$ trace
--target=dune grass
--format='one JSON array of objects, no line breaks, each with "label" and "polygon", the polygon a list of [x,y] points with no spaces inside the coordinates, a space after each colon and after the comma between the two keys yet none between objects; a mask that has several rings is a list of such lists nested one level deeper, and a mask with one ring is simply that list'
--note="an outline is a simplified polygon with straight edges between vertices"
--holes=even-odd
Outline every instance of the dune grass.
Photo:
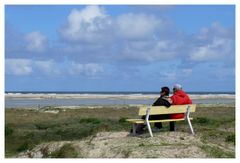
[{"label": "dune grass", "polygon": [[78,152],[75,149],[71,144],[66,144],[62,146],[59,150],[55,151],[49,155],[44,156],[47,158],[76,158],[78,156]]},{"label": "dune grass", "polygon": [[[78,140],[79,140],[88,136],[93,135],[100,131],[116,131],[129,130],[130,128],[129,124],[121,116],[121,111],[123,115],[127,114],[121,110],[111,110],[114,108],[106,108],[103,112],[98,109],[94,109],[89,111],[89,109],[82,109],[62,111],[58,114],[45,113],[32,110],[22,110],[10,109],[6,110],[5,119],[5,145],[6,157],[12,156],[18,153],[26,150],[31,149],[38,144],[51,141]],[[103,114],[109,114],[110,109],[113,115],[107,115],[106,118]],[[87,115],[86,112],[90,112]]]},{"label": "dune grass", "polygon": [[[138,109],[137,107],[123,107],[121,108],[109,107],[103,108],[88,108],[60,110],[58,114],[46,113],[35,110],[5,109],[5,157],[13,157],[20,152],[28,150],[33,148],[37,145],[41,143],[53,141],[65,141],[80,140],[101,131],[130,131],[131,125],[124,120],[127,118],[132,118],[136,117]],[[196,133],[206,145],[200,147],[209,154],[209,157],[218,158],[224,157],[227,158],[231,158],[235,157],[235,152],[227,152],[222,149],[222,147],[228,145],[235,146],[235,107],[198,107],[197,112],[192,115],[194,119],[192,122]],[[65,157],[77,157],[71,145],[66,145],[51,155],[46,157],[64,158]],[[188,130],[186,123],[180,121],[177,125],[177,130],[185,132]],[[164,130],[168,132],[168,123],[164,124]],[[209,143],[215,146],[208,145]]]}]

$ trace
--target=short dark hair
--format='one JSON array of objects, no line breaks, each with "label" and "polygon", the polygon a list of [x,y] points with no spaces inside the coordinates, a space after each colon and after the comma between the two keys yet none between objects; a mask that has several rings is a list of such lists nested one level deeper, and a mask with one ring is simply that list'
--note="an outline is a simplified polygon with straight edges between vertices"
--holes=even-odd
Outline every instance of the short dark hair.
[{"label": "short dark hair", "polygon": [[167,87],[162,87],[161,90],[161,94],[163,92],[167,95],[169,95],[170,91],[171,90]]}]

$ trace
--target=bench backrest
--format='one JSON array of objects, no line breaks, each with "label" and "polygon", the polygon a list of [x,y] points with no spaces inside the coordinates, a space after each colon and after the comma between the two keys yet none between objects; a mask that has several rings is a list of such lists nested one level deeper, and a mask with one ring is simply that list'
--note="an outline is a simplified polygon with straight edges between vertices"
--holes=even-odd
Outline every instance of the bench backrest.
[{"label": "bench backrest", "polygon": [[164,106],[144,106],[140,107],[139,112],[139,116],[146,115],[146,112],[148,108],[152,108],[151,109],[149,114],[151,115],[164,114],[184,113],[186,113],[187,107],[190,106],[190,110],[188,111],[193,112],[195,112],[196,108],[196,104],[188,104],[186,105],[172,105],[172,106],[168,108]]}]

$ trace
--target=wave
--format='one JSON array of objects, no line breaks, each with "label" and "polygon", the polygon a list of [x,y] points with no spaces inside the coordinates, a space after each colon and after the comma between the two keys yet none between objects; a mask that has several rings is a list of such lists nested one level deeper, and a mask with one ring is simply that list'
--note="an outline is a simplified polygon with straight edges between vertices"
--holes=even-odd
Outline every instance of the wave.
[{"label": "wave", "polygon": [[[66,94],[48,93],[5,93],[5,98],[27,99],[154,99],[159,97],[159,94],[144,94],[140,93],[132,94],[91,94],[87,93],[81,94]],[[235,99],[235,95],[233,94],[189,94],[190,98],[194,100],[199,99]]]},{"label": "wave", "polygon": [[189,95],[191,99],[235,99],[235,95],[231,94],[207,94],[203,95],[205,94],[199,95],[195,95],[197,94],[193,95]]}]

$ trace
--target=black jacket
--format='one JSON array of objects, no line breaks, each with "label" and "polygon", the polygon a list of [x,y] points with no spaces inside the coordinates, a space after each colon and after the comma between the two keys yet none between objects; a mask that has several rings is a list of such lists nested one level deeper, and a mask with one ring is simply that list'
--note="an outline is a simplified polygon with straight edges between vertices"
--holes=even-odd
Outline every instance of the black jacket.
[{"label": "black jacket", "polygon": [[161,97],[163,96],[160,97],[154,102],[152,106],[163,106],[170,107],[171,105],[171,101],[169,100],[172,100],[168,97]]}]

